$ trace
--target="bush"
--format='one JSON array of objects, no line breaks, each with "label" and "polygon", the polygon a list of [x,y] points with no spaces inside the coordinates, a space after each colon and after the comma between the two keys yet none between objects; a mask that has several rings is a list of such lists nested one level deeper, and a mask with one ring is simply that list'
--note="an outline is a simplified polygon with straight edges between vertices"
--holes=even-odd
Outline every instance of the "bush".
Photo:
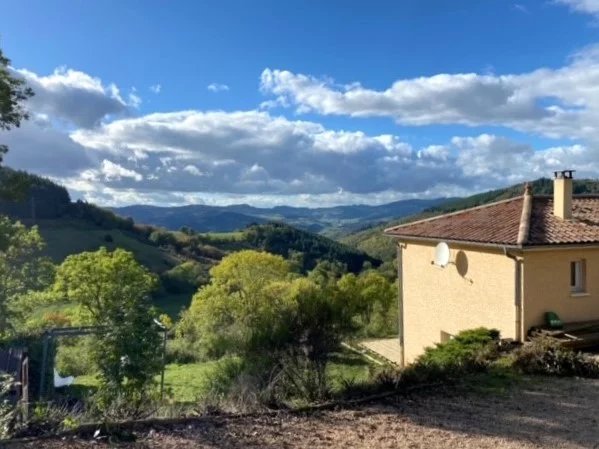
[{"label": "bush", "polygon": [[62,376],[77,376],[96,373],[98,369],[92,355],[94,342],[93,338],[89,337],[85,337],[75,340],[65,341],[57,347],[55,362],[55,367]]},{"label": "bush", "polygon": [[201,354],[201,349],[196,346],[198,345],[178,336],[177,338],[167,341],[166,359],[167,363],[174,363],[185,364],[199,362],[203,361],[203,358]]},{"label": "bush", "polygon": [[488,367],[489,363],[498,357],[499,331],[482,328],[462,331],[449,341],[427,348],[423,354],[406,371],[406,376],[412,376],[421,380],[452,378],[470,372],[482,371]]},{"label": "bush", "polygon": [[577,376],[591,378],[599,378],[599,362],[593,358],[580,352],[576,352],[570,349],[564,347],[555,339],[548,337],[540,337],[532,340],[515,351],[513,366],[525,373],[530,374],[540,374],[560,376]]},{"label": "bush", "polygon": [[0,374],[0,440],[10,437],[12,433],[14,424],[15,422],[16,410],[13,404],[9,400],[8,396],[13,384],[13,379],[7,375]]},{"label": "bush", "polygon": [[193,261],[187,261],[165,272],[161,276],[161,281],[162,285],[167,292],[176,294],[183,293],[188,293],[195,292],[200,285],[208,282],[209,278],[208,267],[197,262]]}]

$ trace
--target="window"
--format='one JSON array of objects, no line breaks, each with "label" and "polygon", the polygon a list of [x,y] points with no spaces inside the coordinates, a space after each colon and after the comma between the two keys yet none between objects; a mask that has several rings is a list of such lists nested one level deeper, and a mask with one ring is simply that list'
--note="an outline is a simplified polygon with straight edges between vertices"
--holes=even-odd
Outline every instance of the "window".
[{"label": "window", "polygon": [[584,259],[580,259],[582,260],[572,261],[570,265],[570,289],[572,293],[582,293],[586,291],[586,263]]}]

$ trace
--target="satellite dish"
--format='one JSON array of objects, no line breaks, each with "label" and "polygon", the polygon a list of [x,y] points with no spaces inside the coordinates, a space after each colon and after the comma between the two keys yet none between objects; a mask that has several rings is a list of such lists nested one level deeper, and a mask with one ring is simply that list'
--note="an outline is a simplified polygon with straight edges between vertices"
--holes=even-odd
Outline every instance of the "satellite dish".
[{"label": "satellite dish", "polygon": [[450,250],[446,242],[441,242],[436,246],[435,251],[434,264],[441,267],[445,267],[449,263],[450,257]]}]

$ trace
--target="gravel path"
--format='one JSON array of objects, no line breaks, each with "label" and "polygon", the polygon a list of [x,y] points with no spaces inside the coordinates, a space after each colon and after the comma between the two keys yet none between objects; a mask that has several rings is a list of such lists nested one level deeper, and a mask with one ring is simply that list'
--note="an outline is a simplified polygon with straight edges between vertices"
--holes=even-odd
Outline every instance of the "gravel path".
[{"label": "gravel path", "polygon": [[[599,448],[599,381],[574,379],[548,379],[536,378],[527,381],[504,394],[458,393],[428,394],[394,398],[352,409],[326,411],[305,415],[281,414],[277,416],[246,418],[213,418],[201,420],[193,424],[147,429],[137,432],[137,442],[118,446],[130,448],[200,448],[204,449],[253,448],[307,448],[311,449],[328,448],[494,448]],[[76,439],[39,441],[19,446],[27,449],[88,448],[108,447],[103,444]]]}]

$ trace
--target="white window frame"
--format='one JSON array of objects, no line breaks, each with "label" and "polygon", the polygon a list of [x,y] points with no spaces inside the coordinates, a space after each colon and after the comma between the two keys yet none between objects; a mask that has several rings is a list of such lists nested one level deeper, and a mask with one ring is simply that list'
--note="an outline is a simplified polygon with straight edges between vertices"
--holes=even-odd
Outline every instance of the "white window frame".
[{"label": "white window frame", "polygon": [[586,293],[586,259],[579,259],[570,262],[570,289],[571,293],[575,294]]}]

